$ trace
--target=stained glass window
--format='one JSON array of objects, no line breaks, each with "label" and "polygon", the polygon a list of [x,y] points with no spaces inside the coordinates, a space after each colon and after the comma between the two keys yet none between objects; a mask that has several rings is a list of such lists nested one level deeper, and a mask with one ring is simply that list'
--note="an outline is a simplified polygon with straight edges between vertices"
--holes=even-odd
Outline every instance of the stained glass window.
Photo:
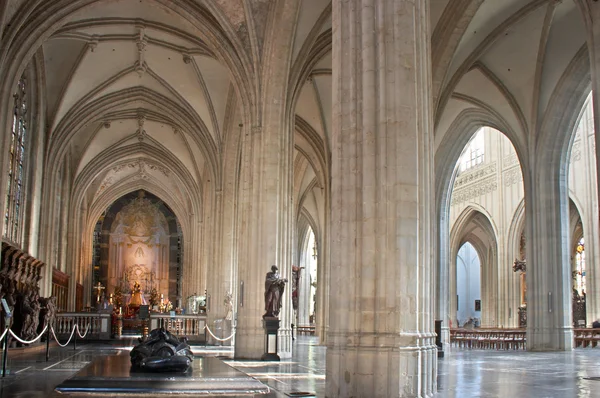
[{"label": "stained glass window", "polygon": [[92,261],[93,269],[93,285],[96,285],[100,280],[101,256],[102,229],[104,217],[104,213],[99,219],[96,224],[93,234],[93,257]]},{"label": "stained glass window", "polygon": [[585,253],[584,238],[581,238],[576,247],[575,256],[575,262],[574,281],[575,287],[580,295],[582,295],[586,289],[586,274]]},{"label": "stained glass window", "polygon": [[6,192],[4,228],[3,233],[4,237],[14,242],[18,242],[24,199],[24,172],[26,157],[26,153],[28,134],[28,130],[27,83],[26,77],[23,77],[19,80],[14,97],[13,122],[11,132],[11,144],[9,150],[9,157],[7,187]]}]

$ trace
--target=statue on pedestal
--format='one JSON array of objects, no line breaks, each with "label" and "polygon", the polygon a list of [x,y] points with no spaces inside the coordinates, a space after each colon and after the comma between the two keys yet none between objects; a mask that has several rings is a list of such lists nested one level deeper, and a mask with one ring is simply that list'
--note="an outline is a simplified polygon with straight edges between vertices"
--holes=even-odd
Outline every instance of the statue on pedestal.
[{"label": "statue on pedestal", "polygon": [[266,275],[265,284],[265,313],[262,318],[272,317],[277,318],[279,314],[282,305],[281,300],[287,280],[286,278],[281,278],[278,272],[278,267],[274,264]]},{"label": "statue on pedestal", "polygon": [[131,307],[137,308],[146,303],[142,293],[140,284],[136,281],[135,282],[132,291],[131,299],[129,305]]}]

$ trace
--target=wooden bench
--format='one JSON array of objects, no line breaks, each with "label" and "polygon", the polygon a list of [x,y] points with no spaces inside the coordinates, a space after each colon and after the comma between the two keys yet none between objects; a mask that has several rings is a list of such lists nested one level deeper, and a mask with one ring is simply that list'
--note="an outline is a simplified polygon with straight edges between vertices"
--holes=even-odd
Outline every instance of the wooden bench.
[{"label": "wooden bench", "polygon": [[579,347],[584,348],[588,347],[593,348],[598,346],[600,342],[600,329],[588,328],[573,328],[574,344],[575,348]]},{"label": "wooden bench", "polygon": [[316,327],[313,325],[310,325],[306,326],[298,326],[296,327],[298,336],[299,335],[315,335],[315,333]]},{"label": "wooden bench", "polygon": [[502,349],[506,350],[511,349],[526,349],[526,332],[524,329],[450,329],[450,345],[458,348],[481,349],[494,349],[498,350]]}]

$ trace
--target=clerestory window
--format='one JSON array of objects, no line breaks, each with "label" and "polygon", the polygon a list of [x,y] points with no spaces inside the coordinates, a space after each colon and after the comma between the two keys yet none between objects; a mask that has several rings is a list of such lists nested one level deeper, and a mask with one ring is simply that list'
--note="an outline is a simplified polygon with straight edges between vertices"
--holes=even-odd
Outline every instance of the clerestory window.
[{"label": "clerestory window", "polygon": [[28,133],[28,112],[27,81],[24,76],[19,80],[14,97],[14,101],[12,131],[11,140],[9,151],[8,177],[6,190],[5,213],[3,236],[9,240],[15,242],[19,241],[19,234],[21,230],[21,222],[23,213],[25,168]]},{"label": "clerestory window", "polygon": [[484,148],[485,143],[484,138],[483,129],[480,129],[473,137],[464,149],[462,154],[459,160],[459,172],[463,172],[471,168],[484,162],[485,157]]}]

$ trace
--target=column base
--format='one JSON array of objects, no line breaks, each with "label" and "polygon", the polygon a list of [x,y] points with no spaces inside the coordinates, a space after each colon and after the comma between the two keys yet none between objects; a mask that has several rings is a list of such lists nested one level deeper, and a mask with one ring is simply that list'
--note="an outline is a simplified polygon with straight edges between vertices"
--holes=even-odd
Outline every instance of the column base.
[{"label": "column base", "polygon": [[234,358],[242,360],[260,360],[260,359],[264,352],[264,344],[265,336],[262,328],[246,327],[238,323],[238,327],[236,328],[236,332],[234,350]]},{"label": "column base", "polygon": [[563,327],[551,328],[538,327],[528,327],[526,337],[526,346],[528,351],[535,351],[539,352],[550,351],[569,351],[573,349],[573,332],[572,327],[568,326]]},{"label": "column base", "polygon": [[[376,336],[375,340],[380,341],[387,340],[388,344],[375,344],[368,346],[350,346],[346,344],[329,344],[327,351],[327,379],[326,396],[331,398],[352,396],[359,397],[385,398],[392,397],[432,397],[437,389],[437,350],[434,334],[426,336],[415,334],[411,336]],[[359,341],[358,336],[334,337],[330,333],[328,341]]]}]

